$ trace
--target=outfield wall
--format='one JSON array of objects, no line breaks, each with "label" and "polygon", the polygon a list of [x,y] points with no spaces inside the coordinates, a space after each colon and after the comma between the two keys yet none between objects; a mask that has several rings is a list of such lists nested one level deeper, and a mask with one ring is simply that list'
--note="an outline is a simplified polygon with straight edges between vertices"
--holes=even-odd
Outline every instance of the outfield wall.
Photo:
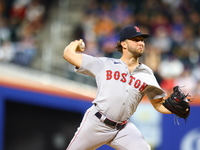
[{"label": "outfield wall", "polygon": [[[27,149],[27,145],[38,150],[49,150],[49,147],[55,147],[55,150],[63,149],[69,142],[77,128],[86,109],[92,105],[93,96],[87,96],[73,92],[68,91],[60,88],[42,84],[38,84],[30,82],[14,81],[12,79],[0,78],[0,150],[9,150],[15,148],[15,150],[20,150]],[[174,123],[174,115],[162,115],[159,113],[155,113],[153,108],[147,100],[144,100],[135,115],[135,123],[140,128],[146,140],[157,150],[166,150],[170,149],[177,150],[196,150],[200,149],[199,138],[200,140],[200,123],[198,115],[200,112],[199,98],[197,96],[192,103],[191,110],[191,114],[185,125],[184,119],[178,119],[180,124],[180,125]],[[103,146],[97,150],[112,150],[107,146]],[[55,143],[59,138],[61,142]],[[51,138],[58,138],[54,140]]]}]

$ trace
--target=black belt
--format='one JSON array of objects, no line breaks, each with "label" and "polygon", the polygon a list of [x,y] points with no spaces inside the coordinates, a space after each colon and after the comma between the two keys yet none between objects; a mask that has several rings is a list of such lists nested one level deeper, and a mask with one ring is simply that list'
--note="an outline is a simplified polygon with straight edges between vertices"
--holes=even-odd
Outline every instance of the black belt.
[{"label": "black belt", "polygon": [[[124,121],[121,123],[116,122],[111,120],[107,118],[104,120],[104,122],[105,124],[111,126],[115,127],[117,130],[120,130],[124,128],[127,122],[128,121]],[[95,116],[100,119],[102,116],[103,115],[99,112],[98,112],[94,114],[96,115]]]}]

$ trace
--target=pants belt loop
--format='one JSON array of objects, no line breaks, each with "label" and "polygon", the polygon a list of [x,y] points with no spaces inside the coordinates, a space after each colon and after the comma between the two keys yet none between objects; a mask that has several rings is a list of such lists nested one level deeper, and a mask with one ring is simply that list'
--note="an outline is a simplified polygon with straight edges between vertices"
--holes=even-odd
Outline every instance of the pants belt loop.
[{"label": "pants belt loop", "polygon": [[105,116],[101,114],[101,116],[100,121],[104,123],[104,122],[106,118]]}]

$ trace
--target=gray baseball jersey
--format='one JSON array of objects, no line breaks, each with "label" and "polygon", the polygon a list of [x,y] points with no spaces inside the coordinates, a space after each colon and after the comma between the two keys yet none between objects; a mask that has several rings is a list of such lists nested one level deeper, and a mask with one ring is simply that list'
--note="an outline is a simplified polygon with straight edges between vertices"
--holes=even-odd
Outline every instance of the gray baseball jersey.
[{"label": "gray baseball jersey", "polygon": [[84,54],[83,55],[83,59],[82,64],[80,68],[76,70],[77,72],[89,75],[96,78],[96,81],[98,89],[96,99],[92,102],[96,104],[97,109],[108,117],[116,121],[123,121],[128,119],[135,112],[138,105],[145,94],[146,94],[149,99],[155,99],[167,96],[165,93],[159,86],[153,72],[150,68],[145,65],[140,63],[134,70],[130,73],[126,64],[122,60],[118,59],[103,57],[94,57]]},{"label": "gray baseball jersey", "polygon": [[[80,68],[76,69],[77,72],[92,76],[96,78],[97,85],[98,89],[96,99],[92,102],[96,105],[93,105],[87,110],[79,127],[68,147],[67,150],[77,150],[81,149],[86,150],[94,150],[102,145],[106,144],[116,149],[125,150],[150,150],[150,146],[146,142],[143,137],[141,133],[133,123],[125,120],[129,119],[132,114],[136,111],[138,105],[145,94],[146,94],[149,99],[155,99],[165,97],[165,92],[161,89],[156,80],[151,69],[143,64],[139,64],[130,74],[128,67],[122,60],[118,59],[102,57],[98,58],[83,54],[82,60],[82,64]],[[110,126],[105,123],[105,118],[119,124],[122,122],[127,122],[124,128],[120,129],[120,130],[115,127],[117,126]],[[100,117],[97,115],[99,112],[105,117]]]}]

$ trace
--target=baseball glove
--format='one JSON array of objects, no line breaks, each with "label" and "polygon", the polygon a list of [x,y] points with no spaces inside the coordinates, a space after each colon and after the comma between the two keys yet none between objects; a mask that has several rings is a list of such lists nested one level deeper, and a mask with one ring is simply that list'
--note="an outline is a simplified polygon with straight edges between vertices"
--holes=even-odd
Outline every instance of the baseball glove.
[{"label": "baseball glove", "polygon": [[190,99],[188,99],[186,98],[190,95],[189,94],[185,95],[181,90],[179,86],[175,86],[173,89],[173,93],[167,98],[163,104],[164,107],[166,108],[170,111],[177,116],[181,118],[185,118],[184,119],[188,118],[188,117],[190,113],[190,103],[189,105]]}]

